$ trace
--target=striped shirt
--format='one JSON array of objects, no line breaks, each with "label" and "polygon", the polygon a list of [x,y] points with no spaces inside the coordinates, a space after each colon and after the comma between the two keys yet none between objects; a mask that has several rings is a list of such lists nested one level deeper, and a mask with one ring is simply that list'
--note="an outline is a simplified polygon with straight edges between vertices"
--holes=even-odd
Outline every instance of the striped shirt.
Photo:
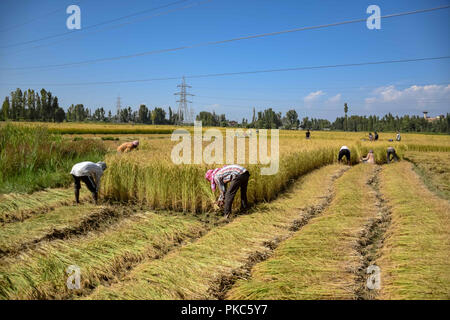
[{"label": "striped shirt", "polygon": [[[238,165],[227,165],[218,170],[215,174],[213,179],[215,184],[219,187],[219,189],[223,194],[226,190],[225,189],[225,184],[229,182],[237,175],[243,174],[248,170],[243,167]],[[215,185],[214,188],[215,190]]]}]

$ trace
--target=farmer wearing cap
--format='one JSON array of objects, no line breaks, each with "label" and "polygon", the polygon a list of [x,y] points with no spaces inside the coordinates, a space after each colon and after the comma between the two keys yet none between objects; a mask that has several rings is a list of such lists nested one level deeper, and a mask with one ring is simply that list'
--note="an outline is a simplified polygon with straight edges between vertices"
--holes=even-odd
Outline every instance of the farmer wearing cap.
[{"label": "farmer wearing cap", "polygon": [[[236,194],[239,189],[241,190],[241,209],[245,211],[248,207],[247,198],[247,189],[249,177],[250,175],[248,170],[241,166],[235,164],[233,165],[228,165],[221,168],[217,168],[213,170],[208,170],[205,176],[206,180],[211,181],[211,188],[214,193],[217,185],[219,187],[220,195],[216,203],[220,206],[224,205],[224,216],[226,219],[230,215],[233,201]],[[230,183],[228,188],[224,185]]]},{"label": "farmer wearing cap", "polygon": [[131,151],[139,146],[139,142],[140,141],[136,140],[132,142],[128,142],[124,143],[117,148],[117,151],[120,152],[127,152]]},{"label": "farmer wearing cap", "polygon": [[84,161],[86,162],[81,162],[74,165],[70,173],[73,176],[75,184],[74,186],[75,192],[75,198],[77,205],[79,202],[79,191],[81,188],[81,181],[83,181],[91,192],[93,196],[95,202],[97,205],[98,197],[98,193],[100,185],[100,179],[107,167],[105,162],[100,162],[96,163],[88,161]]}]

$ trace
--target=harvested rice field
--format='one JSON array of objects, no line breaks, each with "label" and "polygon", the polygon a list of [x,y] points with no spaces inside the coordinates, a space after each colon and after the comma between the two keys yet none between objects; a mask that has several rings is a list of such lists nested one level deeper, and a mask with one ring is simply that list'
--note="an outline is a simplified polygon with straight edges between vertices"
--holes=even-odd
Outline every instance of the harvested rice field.
[{"label": "harvested rice field", "polygon": [[[86,186],[82,184],[79,205],[74,202],[73,182],[68,170],[63,184],[48,188],[41,184],[29,191],[3,192],[0,197],[0,299],[139,299],[158,300],[185,299],[274,300],[333,299],[450,299],[450,183],[450,137],[441,135],[403,134],[401,142],[395,142],[395,133],[380,133],[379,141],[368,141],[362,132],[312,132],[311,139],[305,139],[303,131],[280,130],[279,136],[269,133],[266,141],[263,130],[234,129],[231,155],[229,145],[217,143],[219,134],[226,136],[225,129],[201,128],[202,135],[213,134],[217,138],[201,141],[201,152],[196,154],[192,127],[88,125],[84,124],[61,125],[49,124],[50,136],[58,135],[58,143],[83,144],[83,148],[95,146],[98,158],[106,162],[107,168],[101,180],[99,203],[95,204]],[[215,204],[218,193],[213,193],[204,172],[219,166],[209,162],[209,157],[244,165],[250,173],[247,193],[249,209],[240,211],[239,192],[233,204],[233,212],[227,220]],[[174,163],[174,151],[185,138],[191,151],[183,149],[182,158],[194,163]],[[351,151],[350,165],[337,162],[339,150],[345,144]],[[125,153],[115,151],[121,143],[140,140],[138,149]],[[392,145],[395,149],[400,161],[387,164],[386,151]],[[374,152],[375,164],[359,163],[369,150]],[[79,282],[74,288],[68,284],[76,268]],[[252,141],[256,142],[258,158],[252,163]],[[23,130],[32,130],[37,124],[22,124]],[[277,169],[275,174],[261,174],[270,167]],[[32,173],[27,171],[19,181],[24,183]],[[179,136],[172,136],[173,129],[183,130]],[[94,160],[88,151],[84,160]],[[80,159],[69,158],[69,166]],[[277,142],[279,149],[270,149]]]}]

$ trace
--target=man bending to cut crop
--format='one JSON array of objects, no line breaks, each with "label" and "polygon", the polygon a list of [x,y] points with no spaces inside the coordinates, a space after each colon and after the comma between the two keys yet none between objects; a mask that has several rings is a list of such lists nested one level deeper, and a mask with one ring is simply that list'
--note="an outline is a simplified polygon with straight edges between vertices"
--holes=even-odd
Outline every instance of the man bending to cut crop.
[{"label": "man bending to cut crop", "polygon": [[83,181],[91,192],[94,198],[95,204],[97,204],[98,198],[98,194],[100,183],[100,179],[107,167],[105,162],[101,162],[95,163],[88,161],[84,161],[86,162],[81,162],[74,165],[70,173],[73,176],[75,184],[74,186],[75,192],[75,198],[77,205],[79,202],[79,191],[81,188],[81,181]]},{"label": "man bending to cut crop", "polygon": [[[241,209],[245,211],[248,207],[247,198],[247,188],[250,175],[249,171],[243,167],[235,164],[233,165],[228,165],[221,168],[217,168],[213,170],[207,170],[205,177],[206,179],[211,182],[211,188],[214,193],[217,185],[219,187],[220,195],[217,202],[220,206],[224,204],[224,216],[226,219],[230,215],[233,201],[236,194],[239,189],[241,190]],[[230,183],[228,188],[224,185]]]},{"label": "man bending to cut crop", "polygon": [[338,162],[342,162],[344,155],[345,157],[349,166],[351,163],[350,149],[346,146],[342,146],[340,149],[338,156]]}]

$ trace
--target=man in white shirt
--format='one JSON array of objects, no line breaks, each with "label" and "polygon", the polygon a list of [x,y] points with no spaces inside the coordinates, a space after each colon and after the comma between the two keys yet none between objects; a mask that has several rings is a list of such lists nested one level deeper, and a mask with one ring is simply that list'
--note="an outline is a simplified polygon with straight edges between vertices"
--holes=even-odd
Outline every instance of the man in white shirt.
[{"label": "man in white shirt", "polygon": [[75,184],[74,186],[75,192],[75,198],[77,205],[79,202],[79,191],[81,188],[81,181],[83,181],[91,192],[93,196],[95,202],[97,205],[98,197],[98,193],[100,185],[100,179],[107,167],[105,162],[101,162],[95,163],[89,161],[85,161],[74,165],[70,173],[73,176]]},{"label": "man in white shirt", "polygon": [[341,161],[345,155],[348,165],[350,165],[351,164],[350,159],[350,149],[346,146],[342,146],[339,152],[338,158],[338,162],[342,162]]}]

